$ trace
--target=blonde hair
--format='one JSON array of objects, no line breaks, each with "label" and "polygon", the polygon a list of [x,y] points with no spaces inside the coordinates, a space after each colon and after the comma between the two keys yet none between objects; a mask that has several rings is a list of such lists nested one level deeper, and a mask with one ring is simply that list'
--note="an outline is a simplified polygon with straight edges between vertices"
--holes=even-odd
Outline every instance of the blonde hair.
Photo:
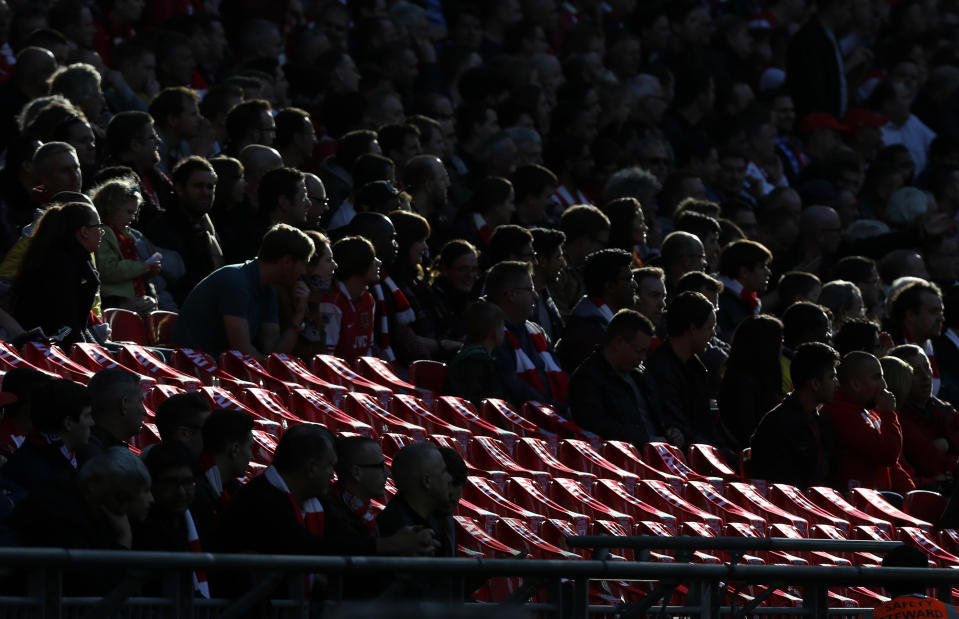
[{"label": "blonde hair", "polygon": [[143,200],[139,185],[133,177],[119,177],[107,181],[95,187],[89,192],[95,207],[103,220],[111,219],[113,214],[130,202],[135,201],[138,208],[142,207]]},{"label": "blonde hair", "polygon": [[897,407],[902,407],[909,395],[912,384],[913,369],[908,363],[896,357],[887,356],[880,359],[884,377],[887,384],[887,388],[892,392],[896,399]]}]

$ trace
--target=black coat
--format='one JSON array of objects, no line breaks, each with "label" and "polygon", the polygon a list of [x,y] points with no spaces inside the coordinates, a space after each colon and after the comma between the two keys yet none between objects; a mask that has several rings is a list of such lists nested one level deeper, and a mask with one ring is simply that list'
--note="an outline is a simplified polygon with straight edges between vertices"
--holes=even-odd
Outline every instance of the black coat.
[{"label": "black coat", "polygon": [[943,335],[933,340],[935,359],[940,372],[941,383],[938,397],[950,403],[955,407],[959,407],[959,350],[953,342]]},{"label": "black coat", "polygon": [[178,252],[183,259],[185,270],[184,275],[169,286],[170,291],[177,303],[182,304],[189,292],[204,278],[215,270],[216,266],[209,250],[208,233],[202,225],[192,222],[184,211],[177,204],[153,219],[148,229],[143,230],[145,236],[157,246]]},{"label": "black coat", "polygon": [[781,379],[776,385],[763,386],[760,372],[728,367],[721,383],[718,400],[720,418],[725,429],[737,450],[744,448],[749,444],[749,440],[763,416],[778,404],[778,394],[781,387]]},{"label": "black coat", "polygon": [[677,358],[668,340],[652,351],[647,363],[650,374],[660,394],[663,414],[663,424],[665,428],[675,427],[681,431],[688,443],[705,443],[717,446],[724,445],[724,441],[718,427],[718,420],[711,410],[709,399],[709,372],[698,356],[694,355],[684,362]]},{"label": "black coat", "polygon": [[77,472],[61,451],[59,444],[53,445],[37,441],[30,436],[0,470],[0,475],[19,486],[29,493],[38,487],[48,487],[66,489],[73,488],[76,482]]},{"label": "black coat", "polygon": [[751,451],[749,474],[754,477],[765,479],[772,483],[783,483],[793,485],[803,490],[814,485],[835,486],[836,448],[832,424],[828,416],[818,413],[812,418],[805,416],[795,392],[786,397],[783,402],[767,413],[761,420],[750,441]]},{"label": "black coat", "polygon": [[[455,557],[457,549],[455,535],[448,522],[451,517],[434,513],[424,519],[409,506],[404,499],[396,495],[387,505],[377,518],[377,525],[381,536],[390,536],[407,526],[422,526],[432,529],[441,546],[435,553],[435,557]],[[390,587],[390,591],[407,598],[447,598],[454,594],[453,579],[442,576],[416,576],[415,580],[406,575],[397,575],[395,579],[382,581],[382,586]]]},{"label": "black coat", "polygon": [[[652,428],[656,435],[664,436],[659,394],[647,371],[639,368],[632,370],[626,378],[613,369],[598,349],[584,361],[571,376],[568,399],[573,419],[579,426],[608,440],[622,440],[641,446],[653,439],[648,430]],[[645,422],[633,389],[626,381],[632,381],[645,399],[647,417]]]},{"label": "black coat", "polygon": [[803,118],[806,114],[816,111],[826,112],[838,119],[842,118],[845,112],[841,108],[841,68],[837,60],[834,46],[825,28],[817,17],[813,17],[791,38],[787,52],[787,85],[794,102],[797,118]]},{"label": "black coat", "polygon": [[726,342],[730,342],[737,326],[744,320],[753,314],[752,308],[742,299],[736,294],[725,288],[719,296],[719,306],[717,314],[717,321],[716,328],[718,336]]}]

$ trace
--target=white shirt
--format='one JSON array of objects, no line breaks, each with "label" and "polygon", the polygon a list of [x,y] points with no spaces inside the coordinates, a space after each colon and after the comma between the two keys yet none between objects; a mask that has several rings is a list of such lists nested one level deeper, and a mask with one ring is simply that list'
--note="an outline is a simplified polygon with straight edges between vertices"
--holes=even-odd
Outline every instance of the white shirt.
[{"label": "white shirt", "polygon": [[887,146],[897,144],[903,144],[909,151],[915,164],[917,174],[923,171],[926,166],[929,146],[937,134],[933,131],[914,115],[912,113],[903,125],[897,127],[890,122],[881,128],[883,144]]}]

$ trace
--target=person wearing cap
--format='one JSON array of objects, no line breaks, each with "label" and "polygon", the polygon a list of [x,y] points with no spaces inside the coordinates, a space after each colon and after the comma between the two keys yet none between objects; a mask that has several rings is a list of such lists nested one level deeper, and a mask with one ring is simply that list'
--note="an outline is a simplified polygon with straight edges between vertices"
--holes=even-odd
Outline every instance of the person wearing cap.
[{"label": "person wearing cap", "polygon": [[840,134],[847,132],[847,127],[839,122],[833,115],[823,112],[812,112],[802,118],[799,124],[799,130],[803,137],[803,146],[804,154],[813,162],[825,160],[835,153],[841,144]]},{"label": "person wearing cap", "polygon": [[847,129],[845,140],[847,145],[862,156],[868,162],[874,161],[878,151],[882,146],[882,133],[880,129],[888,123],[889,119],[879,115],[867,108],[860,107],[849,110],[843,120],[843,124]]}]

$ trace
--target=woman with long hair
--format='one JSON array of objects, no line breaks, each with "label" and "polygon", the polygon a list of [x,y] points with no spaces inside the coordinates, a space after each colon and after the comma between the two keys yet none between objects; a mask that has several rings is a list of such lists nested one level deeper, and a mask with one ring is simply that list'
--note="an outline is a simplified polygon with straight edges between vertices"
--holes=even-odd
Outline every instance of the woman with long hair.
[{"label": "woman with long hair", "polygon": [[780,357],[782,348],[783,324],[777,318],[766,315],[749,316],[739,324],[733,334],[729,356],[723,369],[718,399],[721,422],[736,451],[748,446],[750,438],[763,415],[778,404],[781,384],[781,372]]},{"label": "woman with long hair", "polygon": [[85,340],[91,311],[100,285],[99,275],[94,265],[92,255],[98,248],[105,231],[98,212],[89,204],[74,202],[48,209],[39,222],[21,264],[18,276],[13,284],[14,316],[27,330],[40,326],[47,335],[55,334],[63,327],[70,327],[70,332],[63,341],[70,343]]}]

